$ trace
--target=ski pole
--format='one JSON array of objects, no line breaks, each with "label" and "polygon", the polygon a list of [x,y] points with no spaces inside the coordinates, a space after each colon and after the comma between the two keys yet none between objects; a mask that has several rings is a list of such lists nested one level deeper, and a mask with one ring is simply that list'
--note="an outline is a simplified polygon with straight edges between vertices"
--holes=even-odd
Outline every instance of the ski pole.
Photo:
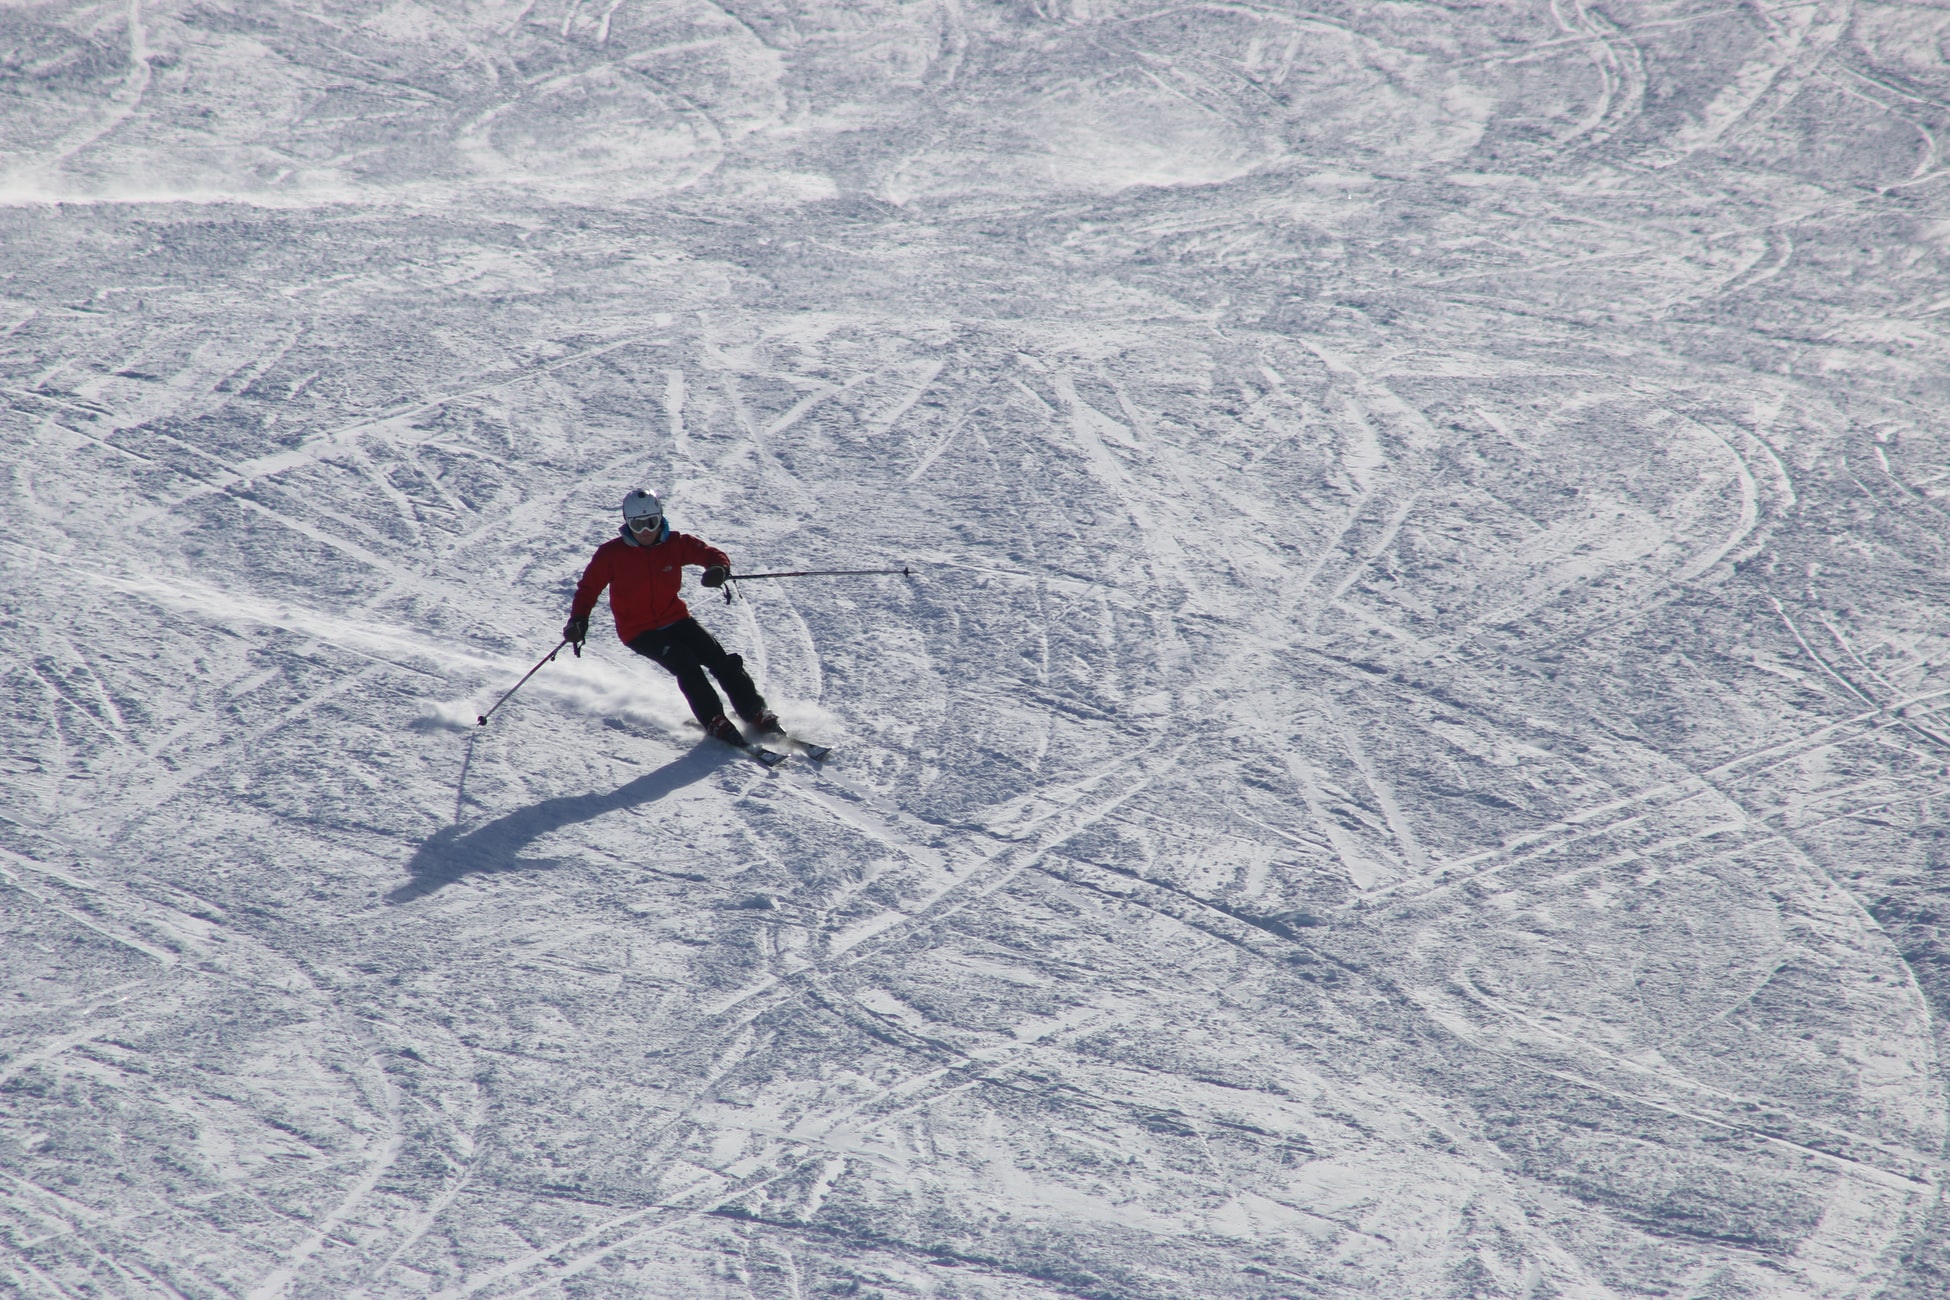
[{"label": "ski pole", "polygon": [[477,716],[478,725],[486,727],[489,717],[547,663],[556,657],[563,645],[570,644],[566,638],[537,663],[486,712]]},{"label": "ski pole", "polygon": [[790,578],[816,576],[864,576],[893,575],[912,576],[910,569],[905,565],[899,569],[831,570],[786,571],[751,574],[729,574],[727,581],[739,581],[774,578]]},{"label": "ski pole", "polygon": [[873,576],[890,575],[913,576],[908,566],[904,565],[899,569],[830,570],[781,571],[752,574],[728,574],[723,587],[724,600],[728,604],[732,602],[734,583],[746,580],[810,577],[815,576]]}]

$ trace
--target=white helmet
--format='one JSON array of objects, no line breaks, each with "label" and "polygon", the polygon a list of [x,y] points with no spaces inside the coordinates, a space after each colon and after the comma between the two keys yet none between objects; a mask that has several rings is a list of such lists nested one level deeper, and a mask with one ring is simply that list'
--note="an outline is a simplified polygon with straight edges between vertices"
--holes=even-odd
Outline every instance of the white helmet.
[{"label": "white helmet", "polygon": [[656,494],[640,487],[630,491],[622,500],[621,509],[625,525],[636,535],[659,532],[664,522],[663,506]]}]

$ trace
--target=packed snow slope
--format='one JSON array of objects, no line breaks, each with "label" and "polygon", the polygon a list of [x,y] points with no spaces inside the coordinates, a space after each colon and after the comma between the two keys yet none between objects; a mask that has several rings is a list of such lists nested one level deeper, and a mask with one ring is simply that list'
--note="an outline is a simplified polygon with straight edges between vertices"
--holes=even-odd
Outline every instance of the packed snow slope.
[{"label": "packed snow slope", "polygon": [[[0,1292],[13,1296],[894,1298],[1940,1297],[1950,1292],[1942,1054],[1950,1005],[1950,637],[1947,633],[1950,9],[1860,0],[1432,3],[563,0],[16,3],[0,8],[0,901]],[[638,483],[747,569],[913,565],[914,577],[760,583],[693,606],[833,762],[769,771],[699,737],[668,678],[599,629],[585,658],[554,661],[483,730],[471,718],[553,644],[575,576]]]}]

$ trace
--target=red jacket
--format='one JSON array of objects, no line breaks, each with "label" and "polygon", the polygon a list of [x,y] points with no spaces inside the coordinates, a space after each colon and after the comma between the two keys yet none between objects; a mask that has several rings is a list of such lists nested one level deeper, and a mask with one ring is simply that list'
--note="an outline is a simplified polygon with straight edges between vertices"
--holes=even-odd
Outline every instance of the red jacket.
[{"label": "red jacket", "polygon": [[688,616],[688,607],[679,596],[683,565],[730,565],[727,554],[694,536],[672,531],[662,542],[645,546],[621,535],[600,545],[576,587],[571,613],[575,616],[588,616],[605,587],[609,587],[611,608],[619,636],[625,643],[644,632],[662,628]]}]

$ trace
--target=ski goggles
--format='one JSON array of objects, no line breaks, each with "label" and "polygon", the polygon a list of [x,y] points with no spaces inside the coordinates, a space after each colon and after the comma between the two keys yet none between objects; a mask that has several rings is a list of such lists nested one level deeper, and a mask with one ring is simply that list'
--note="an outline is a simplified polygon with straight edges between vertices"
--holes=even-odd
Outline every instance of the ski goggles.
[{"label": "ski goggles", "polygon": [[661,514],[630,518],[625,521],[633,533],[641,534],[658,530],[664,521]]}]

